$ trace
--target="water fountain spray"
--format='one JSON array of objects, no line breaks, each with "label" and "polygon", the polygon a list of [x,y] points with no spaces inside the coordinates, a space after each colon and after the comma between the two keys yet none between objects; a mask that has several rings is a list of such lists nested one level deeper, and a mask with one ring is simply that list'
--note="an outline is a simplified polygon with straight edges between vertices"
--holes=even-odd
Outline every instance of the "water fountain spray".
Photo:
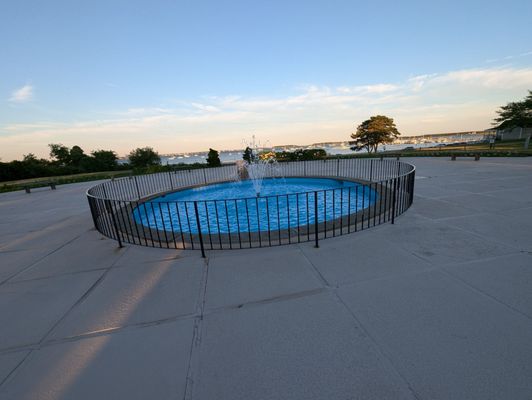
[{"label": "water fountain spray", "polygon": [[277,161],[273,152],[265,153],[260,153],[268,147],[256,141],[255,135],[253,135],[251,142],[242,141],[244,144],[249,157],[244,163],[244,166],[252,183],[255,192],[257,197],[260,197],[263,179],[267,176],[271,177],[276,175],[274,173],[278,168]]}]

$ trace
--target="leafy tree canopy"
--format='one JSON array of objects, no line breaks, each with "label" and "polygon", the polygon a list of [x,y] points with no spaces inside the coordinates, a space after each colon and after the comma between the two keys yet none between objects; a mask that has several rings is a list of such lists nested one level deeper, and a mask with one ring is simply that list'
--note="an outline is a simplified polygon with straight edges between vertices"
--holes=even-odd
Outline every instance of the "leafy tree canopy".
[{"label": "leafy tree canopy", "polygon": [[210,147],[207,157],[207,165],[210,167],[216,167],[221,166],[221,162],[219,157],[219,153],[218,151],[211,148]]},{"label": "leafy tree canopy", "polygon": [[57,164],[65,166],[70,164],[70,150],[65,146],[61,144],[49,144],[50,150],[50,156]]},{"label": "leafy tree canopy", "polygon": [[131,151],[128,156],[130,165],[135,168],[143,168],[148,167],[152,165],[156,165],[160,164],[160,158],[159,154],[150,147],[146,147],[142,148],[138,148]]},{"label": "leafy tree canopy", "polygon": [[501,106],[499,110],[497,111],[498,117],[496,117],[493,124],[499,129],[509,129],[517,127],[521,127],[525,128],[532,127],[532,91],[529,90],[529,93],[524,100],[516,102],[511,102],[504,106]]},{"label": "leafy tree canopy", "polygon": [[357,132],[350,135],[353,140],[354,138],[352,150],[357,151],[363,149],[367,149],[368,152],[376,152],[379,145],[381,144],[392,143],[400,134],[396,127],[393,119],[382,115],[376,115],[361,123],[357,128]]},{"label": "leafy tree canopy", "polygon": [[32,153],[25,154],[21,162],[17,160],[6,163],[0,162],[0,181],[74,174],[88,172],[92,172],[107,171],[119,169],[127,169],[129,166],[119,166],[117,163],[117,156],[115,152],[107,150],[97,150],[88,155],[78,146],[74,146],[70,149],[62,144],[49,144],[51,160],[45,159],[39,159]]},{"label": "leafy tree canopy", "polygon": [[25,155],[23,155],[23,160],[21,161],[28,163],[35,163],[39,161],[33,153],[29,153]]},{"label": "leafy tree canopy", "polygon": [[118,158],[116,152],[109,150],[94,150],[91,154],[99,168],[102,170],[112,170],[116,166]]},{"label": "leafy tree canopy", "polygon": [[71,165],[77,167],[81,165],[83,159],[87,157],[87,156],[84,152],[79,146],[75,145],[70,149],[69,156],[69,160]]},{"label": "leafy tree canopy", "polygon": [[278,161],[303,161],[324,159],[327,155],[326,151],[322,149],[298,149],[294,151],[288,151],[278,152],[275,154]]},{"label": "leafy tree canopy", "polygon": [[251,163],[254,159],[255,157],[253,153],[253,151],[248,145],[244,151],[242,158],[249,163]]}]

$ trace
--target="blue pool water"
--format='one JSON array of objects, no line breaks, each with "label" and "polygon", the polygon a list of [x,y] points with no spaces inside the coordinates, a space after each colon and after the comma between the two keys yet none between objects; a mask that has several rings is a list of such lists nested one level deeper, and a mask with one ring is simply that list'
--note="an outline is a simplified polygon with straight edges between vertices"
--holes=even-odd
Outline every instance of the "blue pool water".
[{"label": "blue pool water", "polygon": [[[260,197],[256,197],[252,184],[249,180],[216,184],[183,190],[157,197],[139,205],[133,212],[136,222],[148,227],[169,232],[199,233],[194,202],[197,201],[198,215],[202,233],[230,233],[280,230],[313,224],[317,215],[318,222],[331,221],[367,208],[376,202],[378,195],[373,189],[355,182],[324,178],[265,178],[262,184]],[[315,192],[317,192],[317,213],[315,209]]]}]

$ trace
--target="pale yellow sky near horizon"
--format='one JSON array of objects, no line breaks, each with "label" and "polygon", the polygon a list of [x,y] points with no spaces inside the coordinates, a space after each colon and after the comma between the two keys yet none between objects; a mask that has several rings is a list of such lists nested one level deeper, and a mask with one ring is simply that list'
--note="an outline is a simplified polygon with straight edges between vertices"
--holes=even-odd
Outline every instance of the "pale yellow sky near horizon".
[{"label": "pale yellow sky near horizon", "polygon": [[[220,150],[242,148],[244,140],[248,140],[252,135],[273,145],[302,144],[347,140],[358,124],[372,115],[383,114],[394,118],[399,131],[406,136],[459,131],[483,130],[489,128],[498,108],[508,102],[522,99],[532,87],[532,68],[497,67],[468,69],[411,77],[402,82],[350,87],[329,87],[309,85],[295,89],[293,94],[282,97],[210,96],[190,101],[180,100],[180,107],[151,106],[105,113],[103,117],[72,122],[58,121],[37,122],[22,124],[6,124],[0,127],[0,158],[3,162],[21,158],[23,154],[31,153],[48,158],[48,143],[61,143],[68,146],[79,145],[88,153],[96,149],[110,149],[123,156],[136,147],[151,146],[161,154],[204,151],[210,147]],[[30,101],[18,101],[16,107],[34,106],[40,102],[38,87],[25,88],[22,94],[32,93]]]}]

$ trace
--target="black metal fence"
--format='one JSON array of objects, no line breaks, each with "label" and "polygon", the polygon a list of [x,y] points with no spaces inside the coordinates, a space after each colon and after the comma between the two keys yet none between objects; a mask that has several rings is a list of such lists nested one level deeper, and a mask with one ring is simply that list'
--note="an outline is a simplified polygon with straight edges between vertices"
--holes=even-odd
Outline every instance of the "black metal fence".
[{"label": "black metal fence", "polygon": [[213,168],[183,170],[114,179],[95,186],[86,192],[95,228],[106,236],[118,241],[119,247],[125,242],[133,244],[164,248],[187,249],[200,249],[205,257],[205,249],[226,249],[264,247],[312,241],[318,246],[319,240],[362,230],[387,222],[394,223],[396,217],[408,209],[413,202],[415,167],[410,164],[396,160],[381,159],[335,159],[280,163],[274,168],[268,169],[267,177],[308,177],[337,178],[358,183],[346,187],[308,192],[242,199],[187,201],[147,201],[162,194],[196,186],[239,180],[240,174],[238,166],[232,165]]}]

